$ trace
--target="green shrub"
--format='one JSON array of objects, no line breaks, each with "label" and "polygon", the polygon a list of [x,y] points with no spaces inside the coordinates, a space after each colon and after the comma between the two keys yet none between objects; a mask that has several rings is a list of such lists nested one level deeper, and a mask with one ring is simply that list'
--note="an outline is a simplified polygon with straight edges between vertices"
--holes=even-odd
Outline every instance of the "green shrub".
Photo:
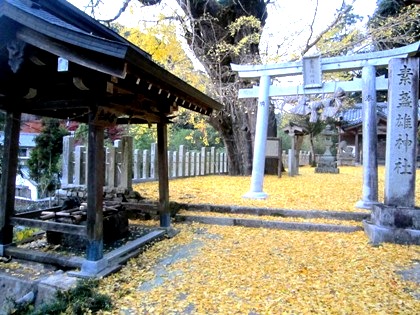
[{"label": "green shrub", "polygon": [[99,281],[95,279],[88,279],[86,280],[80,280],[75,287],[67,291],[56,291],[55,299],[51,302],[43,305],[34,310],[32,306],[27,306],[25,310],[18,310],[13,314],[32,315],[81,315],[89,312],[94,314],[101,310],[112,310],[112,302],[109,296],[97,292]]}]

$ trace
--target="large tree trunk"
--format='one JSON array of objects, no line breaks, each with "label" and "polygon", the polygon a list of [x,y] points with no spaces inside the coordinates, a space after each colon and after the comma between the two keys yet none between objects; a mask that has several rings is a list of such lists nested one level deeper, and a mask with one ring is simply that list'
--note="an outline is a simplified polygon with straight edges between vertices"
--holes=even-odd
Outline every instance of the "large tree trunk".
[{"label": "large tree trunk", "polygon": [[[240,1],[227,0],[223,1],[209,0],[178,0],[185,13],[191,18],[193,25],[192,32],[187,33],[187,38],[194,52],[203,64],[215,85],[215,95],[224,105],[224,109],[209,119],[210,124],[219,132],[224,142],[229,160],[229,175],[249,175],[252,170],[253,140],[254,140],[257,103],[257,99],[238,100],[238,89],[249,86],[251,82],[240,82],[236,74],[231,71],[230,63],[255,62],[260,62],[258,44],[253,43],[246,47],[240,54],[229,52],[217,53],[219,45],[223,43],[230,45],[238,44],[244,37],[262,31],[251,26],[244,26],[233,35],[228,31],[228,26],[242,16],[248,17],[253,16],[260,20],[263,27],[266,17],[266,6],[269,1],[256,0]],[[276,124],[268,124],[271,126],[270,135],[276,135]]]},{"label": "large tree trunk", "polygon": [[[233,98],[230,102],[224,102],[225,106],[224,110],[220,111],[217,115],[210,117],[209,121],[212,126],[218,130],[224,142],[226,148],[229,161],[229,174],[234,175],[247,175],[251,174],[252,168],[253,144],[253,137],[255,133],[254,128],[250,127],[255,125],[255,113],[249,112],[243,107],[238,104],[237,98]],[[249,106],[253,106],[251,101],[247,101]]]},{"label": "large tree trunk", "polygon": [[315,167],[316,165],[316,160],[315,149],[314,140],[314,136],[311,132],[311,134],[309,134],[310,143],[311,159],[310,163],[312,167]]}]

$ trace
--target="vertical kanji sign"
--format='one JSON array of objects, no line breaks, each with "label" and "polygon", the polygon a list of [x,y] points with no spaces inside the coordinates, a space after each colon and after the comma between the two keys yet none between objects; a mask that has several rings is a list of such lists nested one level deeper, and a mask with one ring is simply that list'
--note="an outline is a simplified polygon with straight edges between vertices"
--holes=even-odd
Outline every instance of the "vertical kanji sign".
[{"label": "vertical kanji sign", "polygon": [[418,109],[418,85],[419,79],[418,72],[419,66],[417,58],[393,59],[389,62],[389,106],[388,110],[386,160],[387,160],[385,180],[385,204],[390,206],[411,207],[415,207],[415,194],[416,156]]}]

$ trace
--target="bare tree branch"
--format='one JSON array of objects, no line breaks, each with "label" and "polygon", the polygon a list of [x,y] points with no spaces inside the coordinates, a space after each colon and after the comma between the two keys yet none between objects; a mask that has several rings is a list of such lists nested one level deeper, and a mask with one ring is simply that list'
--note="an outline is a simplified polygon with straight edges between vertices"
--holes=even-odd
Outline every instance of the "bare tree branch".
[{"label": "bare tree branch", "polygon": [[[310,41],[313,34],[314,33],[311,33],[305,46],[301,52],[301,56],[303,56],[322,39],[325,34],[329,31],[343,19],[348,12],[352,9],[352,5],[346,5],[344,0],[343,0],[341,8],[338,12],[333,21],[322,31],[311,41]],[[313,28],[313,22],[311,25],[311,30],[313,31],[312,26]],[[316,9],[314,19],[316,14],[317,8]],[[318,5],[318,0],[317,1],[317,7]]]}]

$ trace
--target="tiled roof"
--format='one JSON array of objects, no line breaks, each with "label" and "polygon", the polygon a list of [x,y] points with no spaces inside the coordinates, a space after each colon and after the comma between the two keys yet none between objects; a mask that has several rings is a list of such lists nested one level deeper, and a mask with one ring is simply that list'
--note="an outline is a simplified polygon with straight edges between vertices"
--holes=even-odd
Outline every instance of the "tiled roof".
[{"label": "tiled roof", "polygon": [[35,3],[34,2],[33,6],[28,6],[26,0],[26,3],[19,0],[7,0],[5,1],[25,12],[33,16],[35,16],[49,23],[74,31],[86,34],[88,33],[77,27],[62,20],[46,11],[42,9],[43,8]]},{"label": "tiled roof", "polygon": [[[340,118],[342,124],[341,125],[342,129],[348,129],[358,125],[362,125],[362,113],[363,113],[362,109],[363,105],[361,104],[356,104],[354,107],[344,110],[339,114],[339,118]],[[387,103],[378,103],[377,106],[377,112],[378,118],[382,118],[382,119],[386,120],[387,116]]]},{"label": "tiled roof", "polygon": [[[362,124],[362,104],[356,104],[354,107],[344,110],[338,115],[341,121],[341,126],[343,130],[349,129]],[[377,103],[377,118],[386,121],[388,113],[388,103]],[[420,119],[420,109],[419,111],[419,121]]]}]

